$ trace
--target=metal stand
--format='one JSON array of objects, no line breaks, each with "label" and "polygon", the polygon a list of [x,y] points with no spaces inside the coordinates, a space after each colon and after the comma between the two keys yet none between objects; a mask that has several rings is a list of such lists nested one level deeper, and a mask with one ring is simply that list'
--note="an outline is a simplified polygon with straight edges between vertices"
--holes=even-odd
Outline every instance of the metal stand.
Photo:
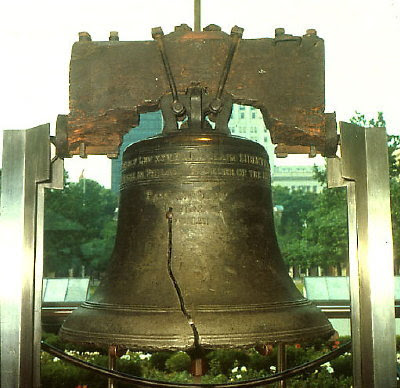
[{"label": "metal stand", "polygon": [[[279,343],[278,345],[277,360],[277,371],[278,373],[283,371],[286,370],[287,366],[287,358],[286,347],[285,343]],[[280,380],[277,385],[277,388],[286,388],[286,380]]]},{"label": "metal stand", "polygon": [[351,318],[353,353],[353,375],[355,388],[371,388],[396,387],[396,350],[394,300],[394,283],[392,239],[387,148],[387,136],[384,128],[364,128],[351,124],[340,122],[341,142],[341,158],[328,159],[328,183],[330,187],[346,186],[348,203],[349,249],[351,303]]},{"label": "metal stand", "polygon": [[[4,131],[3,146],[0,234],[0,240],[2,267],[0,273],[1,311],[1,387],[8,388],[32,387],[36,388],[40,386],[40,359],[41,311],[43,256],[43,219],[44,187],[63,187],[63,160],[50,161],[50,147],[49,124],[26,130]],[[54,182],[53,186],[48,182]]]},{"label": "metal stand", "polygon": [[[108,355],[108,368],[111,370],[115,370],[117,366],[117,346],[113,345],[112,344],[109,348]],[[117,384],[113,378],[108,378],[108,388],[117,388]]]}]

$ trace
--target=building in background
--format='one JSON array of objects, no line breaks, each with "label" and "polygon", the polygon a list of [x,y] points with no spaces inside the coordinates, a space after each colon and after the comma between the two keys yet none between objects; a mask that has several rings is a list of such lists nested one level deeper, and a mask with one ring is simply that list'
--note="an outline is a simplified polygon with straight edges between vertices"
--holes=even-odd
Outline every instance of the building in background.
[{"label": "building in background", "polygon": [[318,193],[322,191],[323,187],[314,177],[314,166],[277,166],[274,151],[275,144],[272,144],[269,132],[266,128],[264,122],[263,117],[259,109],[253,107],[234,104],[229,125],[230,130],[233,135],[244,137],[254,141],[264,146],[268,154],[271,168],[272,181],[272,185],[288,187],[291,190],[301,190],[309,192],[314,192]]},{"label": "building in background", "polygon": [[320,182],[316,180],[314,172],[314,166],[275,166],[274,171],[272,177],[272,186],[279,186],[288,187],[291,191],[296,190],[301,190],[307,192],[321,193],[323,187]]},{"label": "building in background", "polygon": [[161,111],[157,111],[140,115],[140,125],[130,130],[123,138],[123,142],[120,148],[119,158],[112,160],[111,175],[111,190],[118,194],[119,192],[121,177],[121,173],[122,157],[123,153],[128,146],[132,144],[158,134],[162,131],[163,125],[163,121]]},{"label": "building in background", "polygon": [[233,104],[231,118],[228,125],[232,135],[243,137],[261,144],[267,151],[271,168],[271,173],[273,173],[273,169],[275,162],[274,146],[271,141],[269,133],[265,126],[262,115],[259,109],[249,106]]}]

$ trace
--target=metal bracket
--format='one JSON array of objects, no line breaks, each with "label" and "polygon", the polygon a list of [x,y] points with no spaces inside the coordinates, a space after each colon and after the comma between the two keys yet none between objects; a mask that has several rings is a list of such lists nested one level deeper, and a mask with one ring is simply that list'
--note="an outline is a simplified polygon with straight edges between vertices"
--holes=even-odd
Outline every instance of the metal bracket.
[{"label": "metal bracket", "polygon": [[51,146],[48,123],[28,130],[4,130],[3,145],[2,182],[1,199],[0,240],[2,267],[0,274],[1,310],[1,386],[9,388],[40,388],[40,351],[41,329],[41,311],[43,260],[43,242],[44,188],[63,188],[63,160],[56,158],[51,162]]},{"label": "metal bracket", "polygon": [[384,128],[363,128],[353,124],[341,122],[339,126],[341,139],[341,158],[328,158],[328,187],[347,187],[349,242],[350,288],[351,298],[351,320],[353,351],[353,376],[355,388],[375,387],[396,387],[396,353],[393,256],[387,147],[387,136]]},{"label": "metal bracket", "polygon": [[[183,123],[180,129],[201,132],[216,132],[228,134],[229,132],[228,124],[232,109],[232,96],[224,94],[221,100],[222,104],[220,111],[216,114],[210,111],[209,106],[214,97],[208,94],[204,89],[197,86],[188,87],[186,94],[179,94],[179,102],[183,107],[187,116],[187,123]],[[178,130],[177,118],[171,108],[173,98],[172,94],[167,94],[162,97],[160,101],[160,107],[162,112],[164,123],[164,133],[170,133]],[[207,117],[216,124],[213,130],[206,117]]]}]

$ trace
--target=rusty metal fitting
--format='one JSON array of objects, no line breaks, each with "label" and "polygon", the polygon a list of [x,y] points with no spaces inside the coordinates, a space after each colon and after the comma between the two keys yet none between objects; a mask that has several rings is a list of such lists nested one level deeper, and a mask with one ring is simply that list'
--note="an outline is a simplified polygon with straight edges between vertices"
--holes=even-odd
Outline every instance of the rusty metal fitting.
[{"label": "rusty metal fitting", "polygon": [[203,31],[221,31],[221,27],[215,24],[211,24],[203,28]]},{"label": "rusty metal fitting", "polygon": [[223,104],[221,99],[215,98],[210,102],[209,107],[212,113],[219,113],[221,111]]},{"label": "rusty metal fitting", "polygon": [[116,31],[111,31],[109,37],[109,41],[119,41],[119,33]]},{"label": "rusty metal fitting", "polygon": [[178,101],[174,101],[172,104],[171,108],[175,115],[180,116],[182,116],[185,112],[185,108],[182,103]]},{"label": "rusty metal fitting", "polygon": [[108,349],[108,353],[109,357],[115,358],[119,358],[125,354],[127,354],[126,353],[128,349],[122,346],[116,345],[110,345]]},{"label": "rusty metal fitting", "polygon": [[192,28],[186,24],[182,23],[184,24],[178,25],[180,26],[175,26],[174,30],[175,32],[180,31],[184,31],[182,32],[188,31],[192,31]]},{"label": "rusty metal fitting", "polygon": [[110,357],[116,358],[118,357],[117,354],[117,346],[115,345],[110,345],[108,351]]},{"label": "rusty metal fitting", "polygon": [[79,146],[79,156],[82,158],[87,158],[86,145],[84,142],[81,142]]},{"label": "rusty metal fitting", "polygon": [[316,36],[317,34],[317,33],[316,29],[307,29],[306,32],[306,36]]},{"label": "rusty metal fitting", "polygon": [[173,212],[171,211],[174,210],[170,207],[166,214],[166,217],[168,220],[172,220],[173,216]]},{"label": "rusty metal fitting", "polygon": [[161,27],[154,27],[153,29],[152,27],[151,34],[152,32],[152,37],[153,39],[157,39],[159,37],[165,36],[164,35],[163,31]]},{"label": "rusty metal fitting", "polygon": [[280,36],[285,35],[285,29],[283,28],[276,28],[275,31],[275,37],[279,37]]},{"label": "rusty metal fitting", "polygon": [[244,29],[235,25],[231,30],[231,36],[238,36],[240,38],[242,37],[244,30]]},{"label": "rusty metal fitting", "polygon": [[90,34],[87,32],[79,32],[78,37],[79,35],[79,41],[92,41]]}]

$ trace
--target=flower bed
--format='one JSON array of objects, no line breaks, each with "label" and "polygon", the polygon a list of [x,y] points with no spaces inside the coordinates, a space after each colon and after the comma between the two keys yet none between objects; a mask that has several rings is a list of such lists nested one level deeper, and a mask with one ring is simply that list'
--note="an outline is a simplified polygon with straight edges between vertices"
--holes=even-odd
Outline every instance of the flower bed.
[{"label": "flower bed", "polygon": [[[240,351],[236,350],[217,350],[209,352],[206,356],[207,366],[207,372],[202,378],[202,383],[221,383],[247,380],[267,376],[276,373],[276,347],[263,355],[255,350]],[[189,355],[183,352],[170,352],[146,353],[129,351],[117,360],[117,370],[141,377],[166,381],[183,382],[192,382],[192,377],[189,372],[191,361]],[[46,353],[42,353],[41,375],[43,388],[102,388],[106,386],[106,379],[92,372],[78,368],[62,361]],[[310,373],[300,375],[286,381],[289,388],[305,388],[322,387],[326,388],[351,387],[352,383],[352,358],[350,352],[345,354],[323,365]],[[288,368],[301,364],[316,358],[328,352],[339,343],[317,344],[305,347],[300,345],[287,346],[287,356]],[[108,358],[105,351],[100,349],[88,350],[81,347],[62,343],[57,336],[52,334],[43,336],[46,342],[65,350],[69,353],[92,363],[106,367],[108,363]],[[119,388],[133,386],[125,383],[118,383]],[[349,339],[340,339],[344,343]]]}]

